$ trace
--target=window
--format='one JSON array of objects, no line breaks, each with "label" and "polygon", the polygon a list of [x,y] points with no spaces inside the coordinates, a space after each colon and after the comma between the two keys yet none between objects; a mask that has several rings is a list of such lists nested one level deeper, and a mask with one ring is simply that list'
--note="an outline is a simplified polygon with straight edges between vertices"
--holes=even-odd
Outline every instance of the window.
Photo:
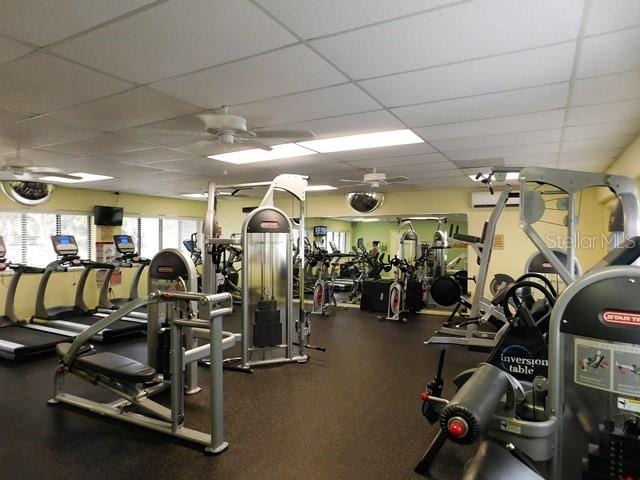
[{"label": "window", "polygon": [[26,253],[25,260],[28,265],[37,266],[45,266],[55,259],[55,254],[52,248],[51,240],[51,236],[56,234],[56,225],[57,215],[53,214],[37,213],[27,213],[22,215],[22,246]]},{"label": "window", "polygon": [[6,258],[12,261],[25,263],[26,259],[22,258],[22,252],[21,241],[22,237],[21,232],[21,213],[4,212],[0,212],[0,234],[4,239],[6,250]]},{"label": "window", "polygon": [[159,219],[155,218],[140,218],[140,254],[142,257],[149,258],[153,257],[160,249],[160,226]]},{"label": "window", "polygon": [[135,245],[138,252],[141,250],[140,237],[140,229],[141,219],[138,217],[124,217],[122,226],[121,230],[122,234],[130,235],[133,239]]},{"label": "window", "polygon": [[[7,250],[7,258],[13,261],[35,266],[45,266],[55,259],[50,237],[57,234],[73,235],[78,243],[79,256],[84,259],[95,259],[95,229],[92,216],[87,213],[72,214],[0,212],[0,234],[4,239]],[[186,250],[181,241],[190,238],[191,234],[200,231],[201,223],[198,219],[182,219],[135,217],[128,216],[123,218],[122,233],[131,235],[137,245],[137,249],[143,257],[151,258],[162,248],[179,248]]]},{"label": "window", "polygon": [[331,241],[340,252],[344,253],[348,252],[347,243],[347,232],[336,232],[328,231],[326,238],[326,248],[330,249]]},{"label": "window", "polygon": [[139,217],[123,217],[122,233],[127,234],[132,236],[142,257],[152,258],[160,249],[169,248],[179,248],[186,251],[182,241],[190,238],[192,233],[199,232],[201,228],[201,221],[194,219],[181,219],[161,218]]},{"label": "window", "polygon": [[59,226],[58,233],[70,235],[74,236],[78,244],[79,254],[82,258],[94,259],[95,255],[95,248],[93,240],[94,236],[94,227],[91,215],[79,214],[64,214],[59,216]]}]

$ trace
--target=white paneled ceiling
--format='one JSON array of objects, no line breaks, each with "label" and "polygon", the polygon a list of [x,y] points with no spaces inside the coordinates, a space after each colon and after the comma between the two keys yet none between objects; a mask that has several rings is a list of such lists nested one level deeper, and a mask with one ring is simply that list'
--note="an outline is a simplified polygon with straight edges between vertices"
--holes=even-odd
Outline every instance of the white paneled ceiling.
[{"label": "white paneled ceiling", "polygon": [[[454,188],[475,186],[452,162],[485,159],[512,165],[547,165],[596,171],[605,169],[640,132],[640,2],[636,0],[547,0],[524,2],[497,0],[215,0],[64,0],[5,0],[0,13],[0,159],[9,162],[18,155],[34,164],[106,174],[116,178],[85,185],[94,188],[172,196],[204,189],[209,178],[225,183],[265,180],[281,172],[309,174],[313,183],[338,183],[339,178],[359,178],[370,168],[411,178],[411,184],[393,189]],[[204,126],[196,115],[229,106],[232,113],[246,117],[250,126],[314,130],[318,138],[409,128],[422,137],[426,143],[307,156],[239,166],[209,159],[205,155],[244,149],[197,139]],[[272,139],[269,144],[285,143],[288,139]]]}]

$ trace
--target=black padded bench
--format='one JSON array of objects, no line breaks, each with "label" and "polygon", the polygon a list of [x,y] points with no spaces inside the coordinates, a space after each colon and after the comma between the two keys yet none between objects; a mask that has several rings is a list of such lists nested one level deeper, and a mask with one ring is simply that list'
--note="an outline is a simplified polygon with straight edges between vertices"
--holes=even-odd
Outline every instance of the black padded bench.
[{"label": "black padded bench", "polygon": [[[130,358],[109,352],[98,353],[76,357],[74,361],[75,365],[80,369],[104,375],[114,379],[132,383],[143,383],[153,380],[156,373],[155,369]],[[65,357],[71,346],[71,343],[61,343],[56,346],[56,351],[59,358]]]}]

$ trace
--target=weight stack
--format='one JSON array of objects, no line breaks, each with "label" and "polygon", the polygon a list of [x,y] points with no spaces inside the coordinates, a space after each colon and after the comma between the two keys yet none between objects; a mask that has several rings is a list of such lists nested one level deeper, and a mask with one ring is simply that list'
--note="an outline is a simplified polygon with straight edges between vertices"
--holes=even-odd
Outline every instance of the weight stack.
[{"label": "weight stack", "polygon": [[254,313],[253,332],[253,343],[255,347],[262,348],[276,346],[282,344],[282,324],[280,318],[280,311],[275,300],[260,300]]}]

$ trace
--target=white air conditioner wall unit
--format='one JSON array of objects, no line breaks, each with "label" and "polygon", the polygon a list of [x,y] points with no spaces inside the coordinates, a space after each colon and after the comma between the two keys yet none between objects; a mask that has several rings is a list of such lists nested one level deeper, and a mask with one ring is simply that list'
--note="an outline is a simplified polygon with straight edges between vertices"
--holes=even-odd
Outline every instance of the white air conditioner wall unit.
[{"label": "white air conditioner wall unit", "polygon": [[[501,192],[497,191],[492,194],[487,191],[483,192],[473,192],[471,200],[473,208],[483,208],[494,207],[496,204]],[[519,192],[511,192],[507,201],[507,207],[516,207],[520,205],[520,197]]]}]

